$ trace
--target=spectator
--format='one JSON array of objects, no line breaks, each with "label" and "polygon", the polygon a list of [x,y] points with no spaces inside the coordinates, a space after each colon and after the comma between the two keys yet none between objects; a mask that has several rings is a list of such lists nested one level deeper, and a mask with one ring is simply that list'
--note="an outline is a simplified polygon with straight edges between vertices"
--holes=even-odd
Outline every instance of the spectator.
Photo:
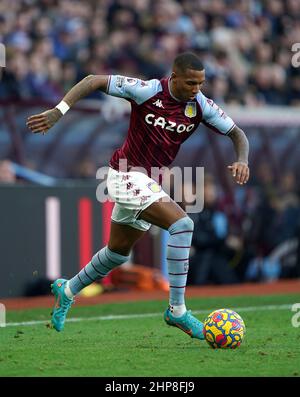
[{"label": "spectator", "polygon": [[12,184],[16,183],[16,176],[13,169],[11,162],[9,160],[3,159],[5,160],[0,160],[0,183]]},{"label": "spectator", "polygon": [[0,98],[29,98],[40,97],[55,101],[76,81],[90,73],[113,73],[117,67],[127,75],[140,73],[142,78],[153,78],[169,72],[170,60],[180,51],[193,50],[201,55],[207,74],[206,92],[217,102],[263,106],[269,104],[299,106],[299,74],[291,65],[290,47],[299,39],[300,2],[293,0],[288,1],[278,0],[273,1],[251,0],[237,1],[221,0],[207,1],[171,0],[145,1],[137,0],[85,1],[70,0],[41,2],[21,0],[17,2],[2,0],[0,7],[0,41],[6,45],[8,57],[7,67],[2,79]]}]

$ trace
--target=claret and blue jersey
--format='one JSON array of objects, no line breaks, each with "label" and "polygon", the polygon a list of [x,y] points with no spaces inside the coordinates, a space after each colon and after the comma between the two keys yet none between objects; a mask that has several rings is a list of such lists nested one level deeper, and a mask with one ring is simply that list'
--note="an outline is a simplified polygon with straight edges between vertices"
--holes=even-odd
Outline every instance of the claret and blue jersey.
[{"label": "claret and blue jersey", "polygon": [[196,130],[201,122],[211,129],[223,135],[228,134],[235,125],[232,119],[225,114],[212,100],[206,98],[200,91],[193,101],[182,102],[173,97],[169,87],[170,83],[169,78],[157,79],[146,81],[134,78],[117,75],[112,75],[109,79],[107,91],[108,94],[130,100],[132,108],[128,134],[123,146],[115,151],[110,161],[110,166],[118,171],[120,159],[127,159],[128,167],[143,167],[151,174],[151,167],[167,167],[173,162],[183,142]]}]

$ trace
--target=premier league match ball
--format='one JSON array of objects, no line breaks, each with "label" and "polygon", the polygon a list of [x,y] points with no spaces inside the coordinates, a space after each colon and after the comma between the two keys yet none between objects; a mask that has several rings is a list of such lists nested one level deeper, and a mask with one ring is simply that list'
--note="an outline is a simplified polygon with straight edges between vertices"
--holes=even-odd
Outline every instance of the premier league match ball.
[{"label": "premier league match ball", "polygon": [[211,347],[215,349],[218,348],[229,348],[234,349],[239,347],[245,335],[246,330],[245,325],[243,320],[239,314],[230,309],[218,309],[209,314],[204,322],[204,326],[203,331],[206,340]]}]

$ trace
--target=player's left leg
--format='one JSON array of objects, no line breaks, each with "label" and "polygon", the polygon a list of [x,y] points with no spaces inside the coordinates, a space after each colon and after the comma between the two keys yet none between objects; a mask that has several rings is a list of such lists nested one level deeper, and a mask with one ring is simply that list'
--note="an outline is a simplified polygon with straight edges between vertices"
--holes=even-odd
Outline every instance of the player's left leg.
[{"label": "player's left leg", "polygon": [[169,231],[170,236],[168,241],[167,254],[168,269],[170,289],[169,300],[169,307],[164,314],[164,318],[167,324],[178,327],[191,336],[200,339],[204,339],[203,330],[203,324],[191,314],[191,312],[186,310],[185,301],[185,292],[189,263],[189,254],[194,226],[193,222],[181,208],[180,206],[171,199],[167,202],[160,199],[149,206],[141,213],[140,218],[141,219]]},{"label": "player's left leg", "polygon": [[63,331],[67,313],[74,301],[73,297],[79,293],[83,289],[94,282],[103,278],[114,268],[128,261],[130,252],[134,244],[142,237],[145,232],[132,227],[128,225],[124,225],[113,222],[111,223],[110,238],[108,244],[95,254],[91,260],[82,270],[69,280],[63,279],[56,280],[52,285],[52,291],[55,297],[55,305],[52,314],[52,326],[58,331]]}]

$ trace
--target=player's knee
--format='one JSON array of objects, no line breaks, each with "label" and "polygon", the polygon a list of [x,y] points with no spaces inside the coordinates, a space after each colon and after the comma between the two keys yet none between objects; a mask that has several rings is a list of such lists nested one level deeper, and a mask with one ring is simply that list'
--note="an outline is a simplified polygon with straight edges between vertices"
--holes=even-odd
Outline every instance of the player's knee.
[{"label": "player's knee", "polygon": [[182,222],[184,229],[185,227],[185,230],[193,231],[194,229],[194,221],[188,216],[185,217],[181,219],[183,219],[183,224]]},{"label": "player's knee", "polygon": [[194,223],[192,219],[188,216],[184,217],[175,222],[169,229],[170,233],[171,233],[175,231],[193,231],[194,229]]}]

